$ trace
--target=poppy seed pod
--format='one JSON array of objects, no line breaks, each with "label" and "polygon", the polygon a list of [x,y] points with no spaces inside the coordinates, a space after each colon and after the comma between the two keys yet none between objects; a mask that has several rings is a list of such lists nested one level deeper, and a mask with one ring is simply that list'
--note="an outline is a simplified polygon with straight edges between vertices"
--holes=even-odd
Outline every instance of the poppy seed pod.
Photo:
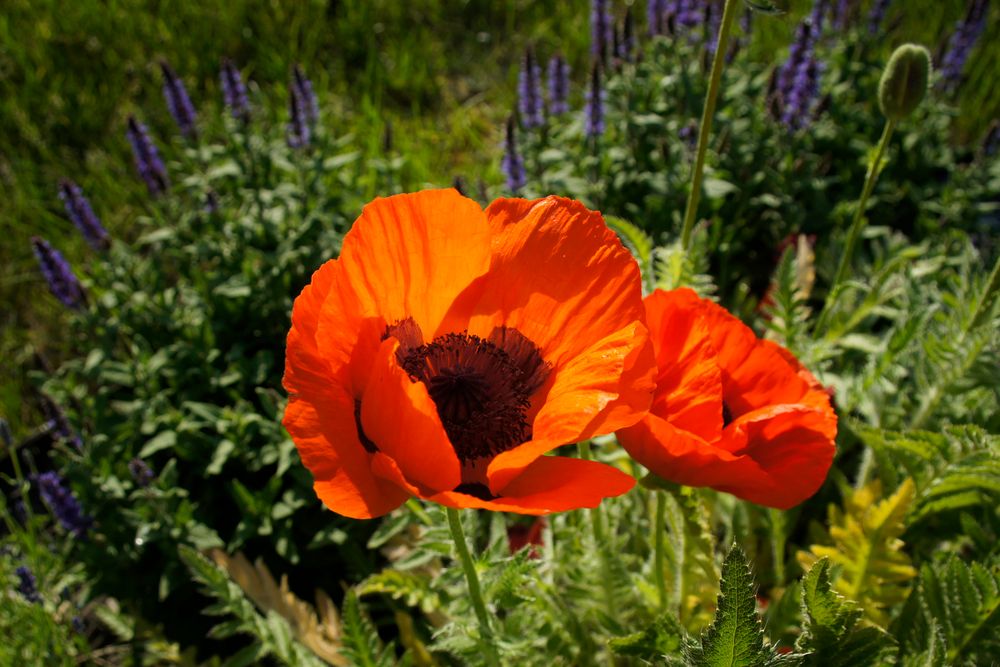
[{"label": "poppy seed pod", "polygon": [[892,121],[899,121],[910,115],[922,101],[928,88],[931,66],[930,54],[925,47],[913,44],[905,44],[898,47],[891,56],[880,81],[879,90],[879,106],[885,116]]}]

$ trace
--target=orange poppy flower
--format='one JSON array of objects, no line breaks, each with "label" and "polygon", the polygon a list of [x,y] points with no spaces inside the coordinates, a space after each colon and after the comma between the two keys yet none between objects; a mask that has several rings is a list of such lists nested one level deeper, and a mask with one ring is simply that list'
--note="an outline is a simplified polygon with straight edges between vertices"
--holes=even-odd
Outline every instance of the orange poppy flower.
[{"label": "orange poppy flower", "polygon": [[650,413],[634,426],[618,431],[618,440],[633,458],[662,478],[690,486],[707,486],[765,506],[787,510],[818,491],[834,458],[837,418],[825,389],[786,349],[771,341],[758,339],[751,329],[718,305],[697,296],[692,290],[685,288],[669,291],[658,291],[645,298],[647,321],[658,364],[657,387]]},{"label": "orange poppy flower", "polygon": [[639,270],[631,256],[599,216],[575,201],[554,197],[537,200],[499,199],[485,210],[453,190],[435,190],[378,199],[367,205],[343,241],[340,257],[323,264],[295,302],[287,345],[284,385],[290,396],[283,422],[315,479],[316,494],[331,510],[354,518],[380,517],[413,495],[450,506],[536,514],[596,506],[603,498],[621,494],[633,487],[633,478],[610,466],[586,460],[543,455],[560,446],[635,424],[649,407],[654,386],[655,363],[643,319]]}]

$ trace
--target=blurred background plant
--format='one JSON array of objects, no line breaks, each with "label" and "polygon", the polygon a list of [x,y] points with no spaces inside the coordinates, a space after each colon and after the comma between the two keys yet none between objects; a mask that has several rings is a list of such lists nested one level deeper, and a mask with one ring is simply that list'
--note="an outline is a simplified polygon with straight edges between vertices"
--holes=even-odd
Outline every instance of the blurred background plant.
[{"label": "blurred background plant", "polygon": [[[243,664],[267,659],[284,664],[477,664],[468,599],[439,508],[413,504],[379,522],[350,522],[322,510],[280,420],[282,355],[292,301],[371,197],[455,180],[471,196],[566,194],[600,209],[638,258],[647,288],[689,285],[716,297],[765,334],[787,346],[832,389],[841,419],[838,459],[824,490],[800,508],[780,514],[709,491],[660,486],[605,503],[607,545],[594,542],[581,512],[538,520],[464,512],[503,653],[511,665],[651,661],[664,654],[707,665],[727,626],[767,624],[741,639],[756,662],[781,661],[771,643],[817,664],[877,664],[894,657],[973,664],[997,655],[1000,468],[996,260],[1000,164],[997,157],[996,8],[984,3],[798,2],[786,16],[743,13],[724,75],[698,224],[688,253],[676,244],[721,4],[592,2],[591,11],[561,3],[236,3],[177,8],[156,18],[142,3],[106,7],[13,1],[0,18],[4,43],[0,214],[7,240],[3,246],[3,517],[1,627],[20,633],[9,654],[24,662]],[[893,44],[923,40],[956,74],[938,73],[927,101],[894,134],[847,283],[816,326],[880,127],[877,80]],[[661,609],[654,583],[656,533],[666,542],[669,604]],[[618,449],[603,447],[600,457],[642,475]],[[665,528],[655,523],[654,494],[666,494]],[[602,551],[618,555],[607,581]]]}]

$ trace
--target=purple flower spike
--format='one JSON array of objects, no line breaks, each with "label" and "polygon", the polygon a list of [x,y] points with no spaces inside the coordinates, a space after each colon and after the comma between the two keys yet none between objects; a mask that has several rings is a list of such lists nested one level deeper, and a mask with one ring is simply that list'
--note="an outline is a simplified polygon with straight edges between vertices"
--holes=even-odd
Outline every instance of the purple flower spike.
[{"label": "purple flower spike", "polygon": [[605,93],[602,88],[600,64],[595,62],[592,69],[590,86],[587,91],[585,105],[585,133],[587,137],[594,138],[603,134],[605,130],[604,105]]},{"label": "purple flower spike", "polygon": [[874,0],[868,18],[868,33],[873,36],[879,33],[891,0]]},{"label": "purple flower spike", "polygon": [[247,90],[239,70],[229,58],[225,58],[222,63],[220,77],[223,96],[225,106],[229,108],[233,118],[244,122],[249,119],[250,111],[250,106],[247,94]]},{"label": "purple flower spike", "polygon": [[663,17],[667,9],[667,0],[648,0],[647,5],[647,27],[649,36],[653,36],[661,34]]},{"label": "purple flower spike", "polygon": [[54,471],[49,471],[36,476],[34,480],[38,486],[39,492],[43,500],[49,507],[64,529],[78,537],[83,537],[89,528],[92,520],[83,514],[82,508],[78,500],[66,486],[64,480]]},{"label": "purple flower spike", "polygon": [[88,244],[94,249],[99,251],[107,249],[111,243],[107,232],[94,212],[89,202],[84,195],[80,187],[70,180],[61,180],[59,188],[59,196],[63,203],[68,217],[79,230]]},{"label": "purple flower spike", "polygon": [[163,93],[169,110],[184,137],[192,140],[197,134],[196,126],[197,120],[196,112],[183,82],[169,64],[165,61],[161,61],[160,65],[163,76]]},{"label": "purple flower spike", "polygon": [[515,119],[513,114],[507,119],[504,148],[504,154],[501,165],[502,170],[506,176],[507,188],[513,193],[518,193],[526,184],[527,178],[523,161],[518,152],[516,137],[516,126]]},{"label": "purple flower spike", "polygon": [[19,581],[17,589],[20,594],[29,602],[34,604],[41,602],[41,597],[38,592],[36,578],[29,568],[25,566],[18,566],[15,571]]},{"label": "purple flower spike", "polygon": [[148,487],[154,478],[154,474],[148,465],[141,458],[133,458],[128,465],[129,471],[137,486],[141,488]]},{"label": "purple flower spike", "polygon": [[79,436],[70,424],[65,414],[56,402],[46,395],[42,395],[42,410],[46,420],[49,432],[58,438],[71,443],[78,451],[82,450],[83,444]]},{"label": "purple flower spike", "polygon": [[293,69],[293,87],[297,89],[301,100],[303,101],[306,118],[310,124],[314,126],[319,118],[319,106],[318,99],[314,91],[313,84],[305,75],[303,70],[298,64]]},{"label": "purple flower spike", "polygon": [[45,240],[34,235],[31,239],[32,247],[42,273],[52,293],[68,308],[78,310],[84,305],[85,299],[83,288],[65,258]]},{"label": "purple flower spike", "polygon": [[603,63],[607,62],[613,38],[613,26],[607,0],[591,0],[591,56]]},{"label": "purple flower spike", "polygon": [[618,48],[616,52],[617,58],[623,62],[631,62],[636,46],[634,19],[632,14],[631,7],[627,7],[622,26],[621,38],[618,41]]},{"label": "purple flower spike", "polygon": [[678,28],[683,28],[690,29],[700,24],[703,18],[702,0],[675,0],[671,9],[674,19],[674,25]]},{"label": "purple flower spike", "polygon": [[296,86],[292,85],[289,91],[289,120],[286,130],[286,138],[288,146],[293,149],[303,149],[309,146],[311,138],[310,124],[308,118],[308,100],[304,99],[302,91]]},{"label": "purple flower spike", "polygon": [[127,137],[132,149],[136,169],[145,183],[151,195],[155,196],[165,193],[169,186],[166,169],[160,157],[159,153],[144,124],[136,120],[134,116],[128,116]]},{"label": "purple flower spike", "polygon": [[548,66],[549,104],[550,112],[554,115],[565,114],[569,109],[568,103],[569,85],[569,68],[564,58],[557,54],[550,59]]},{"label": "purple flower spike", "polygon": [[964,18],[957,23],[955,31],[951,36],[941,63],[942,85],[946,90],[954,90],[961,81],[963,70],[967,60],[979,37],[985,28],[988,10],[988,0],[972,0]]},{"label": "purple flower spike", "polygon": [[822,12],[816,10],[822,6],[818,2],[814,7],[814,14],[799,24],[786,61],[776,73],[770,105],[776,115],[785,125],[794,130],[803,129],[811,122],[816,101],[819,95],[819,81],[822,71],[822,67],[815,57],[815,46],[819,32],[817,23],[821,18]]},{"label": "purple flower spike", "polygon": [[528,48],[525,53],[519,74],[518,89],[518,107],[523,127],[528,129],[544,125],[544,112],[541,88],[541,68],[537,63],[532,49]]}]

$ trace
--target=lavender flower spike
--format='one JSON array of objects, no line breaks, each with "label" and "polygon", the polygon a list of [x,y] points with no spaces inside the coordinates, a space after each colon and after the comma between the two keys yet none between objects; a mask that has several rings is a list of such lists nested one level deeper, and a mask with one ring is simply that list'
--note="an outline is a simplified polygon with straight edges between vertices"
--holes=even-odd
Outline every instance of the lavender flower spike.
[{"label": "lavender flower spike", "polygon": [[659,34],[662,27],[662,20],[667,8],[667,4],[666,0],[647,0],[647,19],[648,33],[651,37]]},{"label": "lavender flower spike", "polygon": [[145,125],[136,120],[134,116],[128,116],[127,137],[132,149],[136,168],[151,194],[155,196],[166,192],[169,186],[166,169],[152,140]]},{"label": "lavender flower spike", "polygon": [[28,567],[22,565],[16,568],[15,572],[19,579],[17,590],[27,601],[33,604],[41,602],[41,597],[38,592],[36,579],[34,575]]},{"label": "lavender flower spike", "polygon": [[59,196],[63,203],[68,217],[79,230],[88,244],[94,249],[99,251],[107,249],[111,243],[107,232],[94,212],[79,186],[70,180],[65,179],[60,182],[59,191]]},{"label": "lavender flower spike", "polygon": [[31,239],[32,247],[42,273],[52,293],[68,308],[78,310],[84,305],[85,298],[83,289],[66,259],[45,240],[34,235]]},{"label": "lavender flower spike", "polygon": [[585,111],[585,133],[588,138],[594,138],[603,134],[605,130],[604,107],[605,94],[602,88],[600,64],[595,62],[592,69],[591,78],[591,84],[586,94]]},{"label": "lavender flower spike", "polygon": [[549,106],[550,112],[554,115],[565,114],[569,109],[568,101],[569,85],[569,68],[564,58],[557,54],[550,59],[548,66]]},{"label": "lavender flower spike", "polygon": [[142,488],[148,487],[154,478],[154,474],[146,462],[141,459],[136,457],[131,460],[128,464],[129,471],[136,485]]},{"label": "lavender flower spike", "polygon": [[526,184],[526,174],[523,161],[518,152],[516,137],[516,125],[513,113],[508,119],[506,126],[504,152],[501,167],[506,177],[507,187],[513,193],[519,192]]},{"label": "lavender flower spike", "polygon": [[591,57],[603,63],[607,63],[613,37],[613,26],[607,0],[591,0]]},{"label": "lavender flower spike", "polygon": [[541,89],[541,69],[537,62],[530,46],[526,51],[519,74],[518,93],[518,106],[523,126],[528,129],[541,126],[544,122],[544,113]]},{"label": "lavender flower spike", "polygon": [[36,476],[34,480],[38,486],[39,492],[43,500],[49,507],[62,526],[69,532],[78,537],[84,536],[89,528],[92,520],[83,514],[82,508],[78,500],[66,486],[64,480],[54,471],[49,471]]},{"label": "lavender flower spike", "polygon": [[52,400],[48,395],[42,394],[42,410],[47,422],[49,432],[58,438],[72,443],[78,451],[82,450],[83,445],[82,441],[70,424],[65,414],[56,402]]},{"label": "lavender flower spike", "polygon": [[870,35],[874,36],[878,34],[885,17],[886,13],[892,0],[874,0],[868,18],[868,31]]},{"label": "lavender flower spike", "polygon": [[295,65],[293,69],[293,86],[298,89],[300,98],[304,103],[306,118],[311,125],[315,125],[319,118],[319,106],[318,99],[314,91],[313,84],[305,75],[300,65]]},{"label": "lavender flower spike", "polygon": [[295,85],[291,85],[289,92],[289,122],[286,129],[286,139],[289,147],[295,149],[301,149],[309,146],[311,138],[311,132],[308,117],[308,102],[303,96],[303,92]]},{"label": "lavender flower spike", "polygon": [[222,63],[220,78],[225,106],[229,108],[233,118],[244,122],[249,119],[250,109],[246,86],[244,84],[239,70],[230,59],[226,58]]},{"label": "lavender flower spike", "polygon": [[169,64],[165,60],[160,62],[161,69],[163,76],[163,93],[169,110],[184,137],[192,140],[197,134],[196,126],[197,120],[196,112],[183,82]]},{"label": "lavender flower spike", "polygon": [[942,85],[947,89],[952,90],[960,84],[963,68],[976,42],[986,26],[986,21],[988,10],[988,0],[972,0],[965,16],[956,26],[956,30],[949,39],[946,52],[941,62]]}]

